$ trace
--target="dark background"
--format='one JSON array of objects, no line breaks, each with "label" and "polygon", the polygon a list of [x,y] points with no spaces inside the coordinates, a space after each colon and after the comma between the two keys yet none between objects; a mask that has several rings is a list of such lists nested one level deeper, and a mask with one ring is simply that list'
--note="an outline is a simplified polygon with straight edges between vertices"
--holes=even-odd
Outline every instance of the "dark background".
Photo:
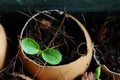
[{"label": "dark background", "polygon": [[28,10],[28,8],[32,10],[39,10],[54,9],[64,10],[71,11],[91,11],[89,12],[94,11],[118,11],[120,8],[120,1],[118,0],[0,0],[0,10],[3,11],[3,10],[7,11],[19,9],[20,10],[26,10],[24,11]]}]

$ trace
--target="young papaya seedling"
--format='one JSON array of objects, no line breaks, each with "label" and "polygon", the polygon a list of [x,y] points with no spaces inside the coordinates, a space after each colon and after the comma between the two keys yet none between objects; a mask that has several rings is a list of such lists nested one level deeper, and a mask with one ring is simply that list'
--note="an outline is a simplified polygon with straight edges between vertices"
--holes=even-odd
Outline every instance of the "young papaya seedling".
[{"label": "young papaya seedling", "polygon": [[98,66],[95,71],[95,76],[97,80],[102,80],[100,79],[101,71],[101,66]]},{"label": "young papaya seedling", "polygon": [[52,65],[56,65],[60,63],[62,59],[62,55],[59,51],[52,48],[47,48],[43,50],[41,50],[40,46],[34,39],[28,38],[24,38],[23,40],[22,38],[21,45],[22,49],[26,54],[33,55],[37,55],[37,56],[41,55],[44,60],[48,63]]}]

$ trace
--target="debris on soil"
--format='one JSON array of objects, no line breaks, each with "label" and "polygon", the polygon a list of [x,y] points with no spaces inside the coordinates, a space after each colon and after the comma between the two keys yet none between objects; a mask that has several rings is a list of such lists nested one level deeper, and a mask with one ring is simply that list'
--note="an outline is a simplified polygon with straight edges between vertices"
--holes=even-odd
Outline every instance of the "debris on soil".
[{"label": "debris on soil", "polygon": [[17,75],[12,73],[5,73],[0,75],[0,80],[26,80]]},{"label": "debris on soil", "polygon": [[96,80],[95,76],[93,72],[87,72],[82,76],[81,80]]},{"label": "debris on soil", "polygon": [[22,65],[19,60],[16,59],[19,57],[15,57],[12,59],[10,59],[8,63],[4,69],[0,70],[0,80],[33,80],[31,79],[30,78],[25,76],[24,69],[23,71]]}]

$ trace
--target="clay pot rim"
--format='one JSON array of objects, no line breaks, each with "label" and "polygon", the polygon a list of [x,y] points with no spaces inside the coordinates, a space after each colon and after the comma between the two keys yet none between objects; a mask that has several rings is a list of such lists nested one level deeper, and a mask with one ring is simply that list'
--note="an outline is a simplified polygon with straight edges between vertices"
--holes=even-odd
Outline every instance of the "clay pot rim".
[{"label": "clay pot rim", "polygon": [[110,70],[111,69],[108,69],[106,65],[104,65],[100,64],[102,71],[108,75],[115,78],[115,80],[119,80],[120,78],[120,73],[115,72]]},{"label": "clay pot rim", "polygon": [[113,74],[119,75],[120,77],[120,73],[118,73],[109,69],[106,65],[100,64],[101,67],[105,69],[109,72]]}]

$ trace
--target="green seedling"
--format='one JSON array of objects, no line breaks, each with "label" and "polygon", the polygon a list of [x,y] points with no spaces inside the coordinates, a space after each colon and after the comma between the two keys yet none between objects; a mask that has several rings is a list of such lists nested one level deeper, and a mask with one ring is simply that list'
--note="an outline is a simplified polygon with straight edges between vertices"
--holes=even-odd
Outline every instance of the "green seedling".
[{"label": "green seedling", "polygon": [[95,76],[97,80],[102,80],[100,79],[101,71],[101,66],[98,66],[95,71]]},{"label": "green seedling", "polygon": [[60,52],[59,51],[52,48],[47,48],[43,50],[41,50],[40,46],[34,39],[28,38],[24,38],[23,40],[22,38],[21,45],[22,49],[26,54],[33,55],[37,55],[37,56],[41,55],[44,60],[48,63],[52,65],[55,65],[60,63],[62,59],[62,56]]}]

